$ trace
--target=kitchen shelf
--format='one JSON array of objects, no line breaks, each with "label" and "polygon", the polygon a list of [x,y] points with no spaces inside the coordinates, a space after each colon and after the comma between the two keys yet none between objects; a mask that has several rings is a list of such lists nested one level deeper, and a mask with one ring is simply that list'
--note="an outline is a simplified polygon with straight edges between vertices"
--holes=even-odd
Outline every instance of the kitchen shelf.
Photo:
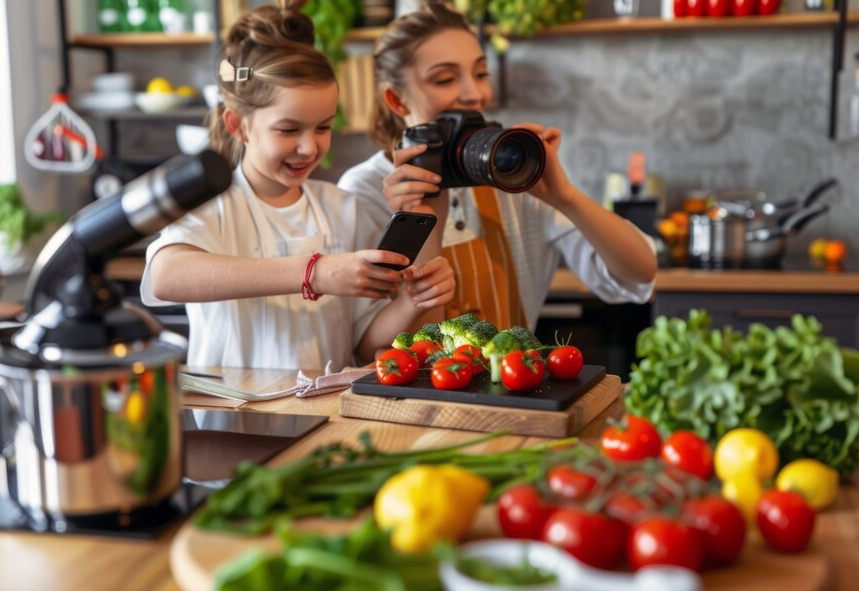
[{"label": "kitchen shelf", "polygon": [[203,105],[197,105],[180,108],[172,111],[161,113],[146,113],[137,109],[98,111],[73,107],[80,113],[101,120],[131,121],[146,120],[187,120],[194,119],[201,121],[209,113],[209,109]]},{"label": "kitchen shelf", "polygon": [[100,49],[117,48],[148,48],[194,46],[210,46],[214,40],[214,33],[203,34],[187,33],[168,34],[162,33],[119,33],[117,34],[87,34],[75,35],[69,39],[69,46]]}]

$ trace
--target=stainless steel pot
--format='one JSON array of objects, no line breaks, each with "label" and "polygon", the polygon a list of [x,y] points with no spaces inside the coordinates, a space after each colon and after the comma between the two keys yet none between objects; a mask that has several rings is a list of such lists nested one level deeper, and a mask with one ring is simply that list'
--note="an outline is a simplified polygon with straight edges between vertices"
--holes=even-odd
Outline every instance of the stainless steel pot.
[{"label": "stainless steel pot", "polygon": [[711,268],[736,268],[742,266],[745,255],[745,235],[747,218],[743,215],[735,213],[726,208],[716,207],[709,210],[703,214],[695,214],[690,216],[688,253],[692,267]]},{"label": "stainless steel pot", "polygon": [[50,364],[19,349],[12,340],[21,327],[14,325],[0,332],[0,494],[13,500],[36,524],[115,511],[128,512],[165,498],[179,488],[182,472],[180,397],[177,382],[178,364],[185,355],[187,341],[183,337],[163,330],[143,311],[133,312],[153,325],[157,336],[145,342],[122,343],[103,350],[46,352],[55,357]]}]

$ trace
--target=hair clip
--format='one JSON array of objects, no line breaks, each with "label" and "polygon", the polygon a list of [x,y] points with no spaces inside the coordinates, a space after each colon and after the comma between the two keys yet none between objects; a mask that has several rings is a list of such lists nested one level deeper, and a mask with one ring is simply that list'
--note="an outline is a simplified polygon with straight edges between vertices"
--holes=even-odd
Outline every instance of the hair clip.
[{"label": "hair clip", "polygon": [[226,82],[241,82],[246,81],[251,78],[252,72],[252,68],[248,67],[234,67],[228,60],[224,59],[219,63],[219,75],[221,79]]}]

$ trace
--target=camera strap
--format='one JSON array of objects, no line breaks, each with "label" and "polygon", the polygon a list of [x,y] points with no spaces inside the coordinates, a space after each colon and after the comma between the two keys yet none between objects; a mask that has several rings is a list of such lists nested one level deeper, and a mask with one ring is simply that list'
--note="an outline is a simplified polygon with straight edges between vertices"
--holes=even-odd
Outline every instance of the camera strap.
[{"label": "camera strap", "polygon": [[445,307],[446,318],[451,318],[470,312],[477,314],[481,319],[489,321],[499,327],[528,326],[520,298],[516,271],[504,228],[499,198],[494,188],[480,185],[471,189],[478,210],[483,228],[483,236],[470,241],[443,248],[443,254],[454,269],[457,283],[455,299]]}]

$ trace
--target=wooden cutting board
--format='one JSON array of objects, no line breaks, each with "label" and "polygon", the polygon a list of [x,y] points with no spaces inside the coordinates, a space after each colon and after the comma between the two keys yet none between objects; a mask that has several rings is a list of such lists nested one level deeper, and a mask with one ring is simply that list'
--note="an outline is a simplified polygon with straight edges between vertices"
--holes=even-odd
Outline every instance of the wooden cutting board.
[{"label": "wooden cutting board", "polygon": [[[832,587],[830,560],[815,542],[804,553],[789,555],[769,552],[755,534],[747,542],[740,562],[731,568],[708,573],[704,577],[706,591],[824,591]],[[186,523],[173,540],[170,551],[170,564],[173,578],[183,591],[211,591],[218,568],[252,548],[262,547],[277,550],[278,542],[273,537],[247,538],[215,534],[194,528],[190,523]],[[375,444],[386,451],[438,447],[472,439],[472,433],[430,429],[379,423],[370,426]],[[321,445],[341,441],[355,443],[360,432],[368,428],[368,424],[353,422],[329,423],[279,456],[272,464],[281,464],[304,456]],[[493,506],[483,507],[469,534],[470,539],[497,537],[500,533]],[[357,521],[337,521],[314,518],[301,520],[298,524],[303,528],[335,534],[347,532]],[[491,452],[517,448],[532,442],[520,437],[501,437],[471,448],[474,453]],[[828,532],[816,532],[817,539]]]},{"label": "wooden cutting board", "polygon": [[565,409],[556,411],[521,408],[418,398],[398,398],[357,394],[349,390],[340,395],[340,415],[345,417],[369,419],[397,423],[484,432],[491,432],[505,429],[517,435],[551,437],[559,438],[575,435],[620,396],[623,389],[619,376],[603,375],[602,379],[584,391],[576,394],[575,401]]}]

